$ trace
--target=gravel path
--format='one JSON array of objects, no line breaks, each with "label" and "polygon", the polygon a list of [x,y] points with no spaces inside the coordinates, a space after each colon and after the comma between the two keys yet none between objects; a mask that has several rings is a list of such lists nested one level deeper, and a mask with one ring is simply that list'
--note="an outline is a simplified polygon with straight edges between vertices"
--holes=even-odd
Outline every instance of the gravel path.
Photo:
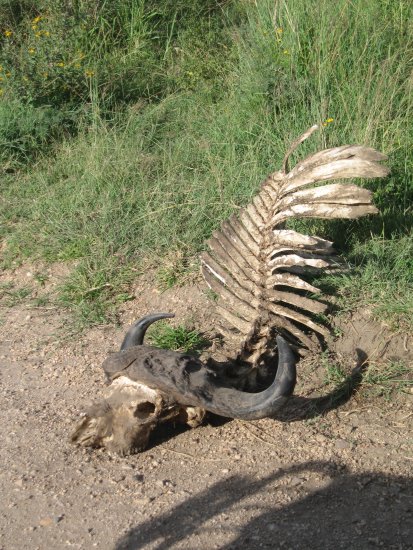
[{"label": "gravel path", "polygon": [[[300,364],[296,394],[278,420],[268,419],[249,423],[211,418],[210,423],[195,430],[166,427],[156,434],[148,451],[122,459],[103,452],[78,449],[67,441],[83,405],[99,396],[105,380],[99,366],[108,353],[118,347],[123,331],[109,327],[96,328],[76,338],[67,338],[67,320],[57,309],[31,308],[28,301],[9,307],[3,301],[0,352],[0,442],[0,489],[1,493],[0,548],[5,550],[78,548],[121,549],[255,549],[263,548],[308,549],[366,548],[413,549],[413,454],[412,447],[413,393],[405,392],[387,401],[384,396],[369,396],[361,391],[338,401],[332,399],[322,415],[316,397],[326,391],[321,383],[323,372],[317,360]],[[126,325],[134,318],[151,310],[171,308],[179,313],[188,310],[188,296],[192,296],[191,317],[202,311],[204,323],[207,309],[198,287],[173,290],[165,294],[142,292],[142,287],[135,292],[139,299],[126,305],[121,317]],[[400,350],[404,361],[411,362],[411,340],[384,331],[377,344],[387,345],[386,354]],[[344,358],[347,347],[355,346],[362,315],[351,321],[356,330],[339,340],[336,347]],[[369,325],[372,336],[367,353],[371,356],[377,343],[373,320]],[[346,368],[355,362],[352,356]]]}]

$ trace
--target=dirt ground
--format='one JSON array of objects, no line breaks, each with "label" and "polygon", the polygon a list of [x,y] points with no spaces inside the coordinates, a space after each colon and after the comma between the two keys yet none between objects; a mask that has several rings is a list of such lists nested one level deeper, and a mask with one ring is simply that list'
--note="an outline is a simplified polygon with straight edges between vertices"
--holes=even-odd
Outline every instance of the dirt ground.
[{"label": "dirt ground", "polygon": [[[68,317],[53,306],[33,307],[33,295],[51,292],[64,273],[50,267],[45,287],[33,279],[34,268],[26,266],[0,276],[3,288],[30,286],[34,293],[12,303],[5,292],[1,301],[0,384],[0,463],[0,548],[5,550],[78,548],[121,549],[315,549],[413,549],[413,451],[412,447],[413,393],[408,390],[392,395],[360,386],[351,394],[325,385],[325,365],[320,357],[311,357],[299,363],[296,393],[278,418],[249,422],[211,418],[208,424],[193,430],[170,426],[157,432],[148,451],[122,459],[102,451],[79,449],[68,442],[70,434],[83,406],[98,397],[105,383],[101,364],[110,352],[118,349],[126,326],[140,316],[152,311],[174,311],[177,323],[192,323],[195,328],[213,332],[214,324],[210,303],[197,284],[158,293],[143,280],[134,290],[135,299],[124,305],[121,313],[122,327],[99,327],[74,337],[68,337]],[[362,348],[371,363],[402,359],[405,365],[413,365],[413,335],[391,333],[386,325],[373,321],[367,310],[337,320],[335,331],[341,335],[329,346],[347,374],[356,365],[356,348]]]}]

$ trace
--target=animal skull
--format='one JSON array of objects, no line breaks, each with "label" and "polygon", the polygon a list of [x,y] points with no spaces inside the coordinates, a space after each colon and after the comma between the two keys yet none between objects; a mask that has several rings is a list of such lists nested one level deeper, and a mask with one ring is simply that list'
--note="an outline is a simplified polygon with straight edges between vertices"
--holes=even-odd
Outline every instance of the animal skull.
[{"label": "animal skull", "polygon": [[72,442],[91,447],[102,447],[122,455],[146,449],[152,430],[159,424],[168,421],[179,421],[195,428],[201,424],[207,411],[228,417],[250,419],[262,418],[271,415],[284,404],[293,391],[296,379],[295,358],[285,340],[278,336],[279,364],[275,380],[267,390],[259,393],[249,393],[238,390],[241,381],[232,379],[224,369],[220,369],[187,355],[143,345],[144,335],[149,325],[159,319],[173,316],[170,314],[154,314],[143,318],[134,324],[127,333],[119,353],[114,354],[104,362],[103,367],[111,384],[105,391],[103,401],[92,405],[82,416],[71,437]]},{"label": "animal skull", "polygon": [[91,447],[103,447],[110,451],[121,455],[142,451],[147,447],[150,435],[153,430],[157,425],[167,421],[175,421],[187,424],[192,427],[196,427],[201,424],[205,415],[205,410],[197,407],[182,407],[171,401],[165,393],[132,380],[126,376],[120,376],[114,380],[105,391],[103,401],[92,405],[82,416],[71,437],[72,442]]}]

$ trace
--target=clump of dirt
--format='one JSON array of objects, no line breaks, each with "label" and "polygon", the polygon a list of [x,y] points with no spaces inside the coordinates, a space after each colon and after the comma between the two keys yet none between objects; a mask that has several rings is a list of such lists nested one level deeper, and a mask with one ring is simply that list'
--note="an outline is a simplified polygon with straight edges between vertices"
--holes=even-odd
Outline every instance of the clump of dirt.
[{"label": "clump of dirt", "polygon": [[[105,382],[100,363],[121,344],[126,327],[137,318],[152,311],[171,311],[177,315],[174,321],[214,335],[213,303],[197,283],[160,292],[154,289],[150,274],[136,283],[133,300],[122,305],[120,327],[101,326],[74,336],[68,333],[69,316],[51,304],[40,307],[32,301],[43,293],[52,295],[66,268],[49,268],[47,280],[32,275],[41,271],[38,266],[26,266],[0,276],[1,287],[14,291],[29,285],[33,294],[4,295],[1,301],[2,339],[0,343],[0,441],[0,487],[3,505],[0,514],[0,548],[7,550],[26,548],[176,549],[339,548],[412,548],[413,532],[412,434],[413,396],[407,384],[396,393],[372,394],[363,392],[362,365],[386,366],[398,361],[411,368],[413,355],[411,335],[392,334],[387,326],[372,319],[368,310],[335,319],[337,338],[329,342],[329,353],[307,357],[299,363],[296,394],[277,418],[248,422],[210,417],[208,424],[193,430],[170,426],[156,433],[147,452],[124,458],[78,448],[68,442],[72,428],[85,404],[99,397]],[[356,347],[365,352],[357,357]],[[358,363],[359,371],[351,373]]]}]

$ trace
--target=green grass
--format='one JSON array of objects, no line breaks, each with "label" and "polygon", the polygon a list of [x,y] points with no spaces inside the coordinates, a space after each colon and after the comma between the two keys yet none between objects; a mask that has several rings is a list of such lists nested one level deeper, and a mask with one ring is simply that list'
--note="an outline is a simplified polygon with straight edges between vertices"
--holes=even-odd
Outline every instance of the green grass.
[{"label": "green grass", "polygon": [[[187,271],[206,240],[223,219],[252,197],[263,177],[280,167],[287,145],[313,123],[334,119],[298,150],[299,157],[321,148],[353,142],[372,146],[388,154],[392,175],[384,180],[368,182],[382,215],[355,222],[301,222],[295,227],[333,239],[358,270],[352,275],[332,282],[351,306],[372,304],[377,315],[390,319],[395,326],[411,326],[412,296],[411,261],[401,252],[412,249],[413,153],[411,149],[413,102],[412,90],[413,4],[407,0],[375,2],[360,0],[278,2],[275,15],[273,1],[194,2],[184,1],[95,3],[79,2],[64,33],[67,3],[49,0],[0,3],[2,19],[0,54],[4,87],[0,102],[0,158],[4,170],[1,176],[0,235],[5,242],[2,264],[7,268],[30,258],[71,262],[76,266],[61,290],[61,303],[73,310],[82,324],[101,323],[114,318],[118,304],[129,296],[129,284],[148,263],[158,266],[159,284],[165,288],[185,279]],[[33,36],[33,18],[44,15],[39,26],[50,33],[32,55],[28,52]],[[44,66],[52,63],[53,76],[43,80]],[[84,52],[79,68],[75,65],[77,52]],[[172,256],[186,260],[170,266]],[[8,39],[3,33],[10,27],[14,34]]]},{"label": "green grass", "polygon": [[394,330],[403,330],[410,332],[413,326],[413,233],[401,237],[388,240],[378,236],[374,236],[365,243],[357,243],[350,252],[349,259],[356,267],[347,273],[333,277],[327,277],[323,280],[332,283],[338,297],[339,306],[342,311],[350,311],[357,306],[368,306],[377,318],[384,319],[389,322]]},{"label": "green grass", "polygon": [[168,257],[167,256],[163,258],[161,267],[159,267],[156,273],[156,284],[159,290],[164,291],[175,286],[182,286],[194,281],[199,275],[199,263],[192,258],[186,257],[181,251],[177,250]]},{"label": "green grass", "polygon": [[378,396],[383,396],[387,399],[391,399],[396,394],[402,392],[407,392],[413,388],[413,381],[411,378],[411,368],[407,366],[402,362],[397,362],[387,361],[381,364],[373,364],[369,365],[366,372],[363,377],[363,386],[364,390],[371,394]]},{"label": "green grass", "polygon": [[168,349],[185,353],[199,353],[206,346],[210,344],[198,331],[189,329],[183,325],[181,325],[174,327],[165,322],[159,322],[148,332],[148,340],[154,345],[159,348]]},{"label": "green grass", "polygon": [[321,358],[321,363],[324,369],[325,375],[324,382],[326,387],[330,388],[330,392],[332,403],[339,403],[346,399],[355,391],[361,395],[376,396],[385,397],[388,401],[401,393],[408,392],[413,386],[412,369],[401,361],[394,361],[388,360],[368,362],[366,368],[358,373],[354,372],[349,376],[340,364],[333,360],[328,355],[326,351]]},{"label": "green grass", "polygon": [[32,295],[33,289],[27,286],[23,286],[16,289],[14,283],[6,283],[0,285],[0,302],[9,307],[12,307],[19,304],[24,302]]}]

